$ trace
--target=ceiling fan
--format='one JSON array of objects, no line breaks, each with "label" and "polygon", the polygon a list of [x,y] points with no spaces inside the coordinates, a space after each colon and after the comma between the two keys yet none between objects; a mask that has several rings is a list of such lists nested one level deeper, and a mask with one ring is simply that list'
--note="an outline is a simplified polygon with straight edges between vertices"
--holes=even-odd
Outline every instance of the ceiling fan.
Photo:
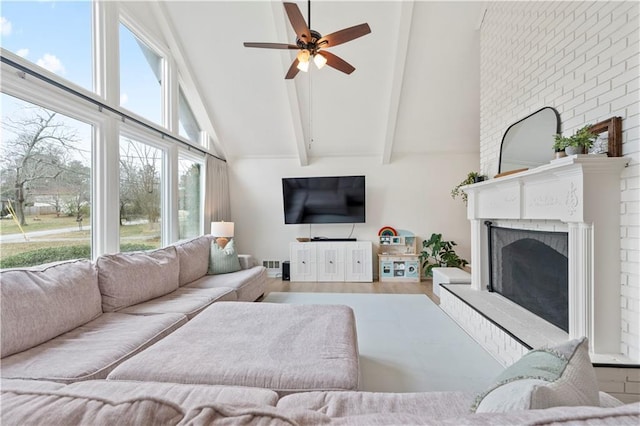
[{"label": "ceiling fan", "polygon": [[351,74],[356,68],[339,57],[325,50],[327,48],[342,44],[370,33],[371,29],[367,23],[362,24],[340,30],[324,36],[316,31],[310,29],[311,21],[311,0],[308,4],[308,22],[306,23],[300,10],[295,3],[285,2],[284,7],[293,28],[297,35],[296,44],[244,42],[245,47],[278,49],[299,50],[296,58],[291,65],[284,79],[293,79],[299,71],[307,72],[311,58],[318,68],[322,68],[325,64],[347,74]]}]

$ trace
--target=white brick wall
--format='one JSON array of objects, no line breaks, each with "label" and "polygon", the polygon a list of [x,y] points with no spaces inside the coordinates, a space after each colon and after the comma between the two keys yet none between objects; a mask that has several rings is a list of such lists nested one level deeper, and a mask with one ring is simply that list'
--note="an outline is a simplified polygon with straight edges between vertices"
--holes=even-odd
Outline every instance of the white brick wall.
[{"label": "white brick wall", "polygon": [[480,103],[481,125],[481,169],[487,176],[497,173],[500,145],[503,133],[512,123],[545,106],[553,106],[560,114],[563,133],[572,134],[577,128],[615,116],[623,117],[623,155],[631,159],[630,166],[623,171],[621,182],[621,253],[621,353],[640,362],[640,118],[639,110],[640,96],[640,4],[634,1],[622,2],[555,2],[490,2],[481,29],[481,99]]}]

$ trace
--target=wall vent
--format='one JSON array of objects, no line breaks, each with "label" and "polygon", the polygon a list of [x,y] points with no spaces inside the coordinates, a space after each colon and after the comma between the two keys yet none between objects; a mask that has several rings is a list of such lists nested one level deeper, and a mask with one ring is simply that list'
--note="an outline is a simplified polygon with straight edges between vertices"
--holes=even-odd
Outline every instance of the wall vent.
[{"label": "wall vent", "polygon": [[267,270],[267,275],[270,277],[277,277],[281,276],[282,272],[281,267],[281,261],[277,260],[263,260],[263,266],[268,269]]}]

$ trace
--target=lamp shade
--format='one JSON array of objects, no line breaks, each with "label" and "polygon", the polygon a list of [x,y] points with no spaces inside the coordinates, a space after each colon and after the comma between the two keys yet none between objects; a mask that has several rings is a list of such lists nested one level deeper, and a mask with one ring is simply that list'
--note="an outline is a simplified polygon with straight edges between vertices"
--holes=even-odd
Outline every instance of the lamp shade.
[{"label": "lamp shade", "polygon": [[211,229],[210,234],[216,237],[234,237],[234,222],[226,222],[222,221],[220,222],[211,222]]}]

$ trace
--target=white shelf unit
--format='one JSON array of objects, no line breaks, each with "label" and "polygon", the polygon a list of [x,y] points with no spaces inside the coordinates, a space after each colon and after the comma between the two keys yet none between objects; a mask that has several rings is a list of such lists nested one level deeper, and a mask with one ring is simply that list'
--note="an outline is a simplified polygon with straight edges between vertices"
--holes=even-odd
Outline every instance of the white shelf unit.
[{"label": "white shelf unit", "polygon": [[307,242],[290,244],[290,275],[291,281],[328,282],[373,282],[372,263],[372,242],[327,242]]}]

